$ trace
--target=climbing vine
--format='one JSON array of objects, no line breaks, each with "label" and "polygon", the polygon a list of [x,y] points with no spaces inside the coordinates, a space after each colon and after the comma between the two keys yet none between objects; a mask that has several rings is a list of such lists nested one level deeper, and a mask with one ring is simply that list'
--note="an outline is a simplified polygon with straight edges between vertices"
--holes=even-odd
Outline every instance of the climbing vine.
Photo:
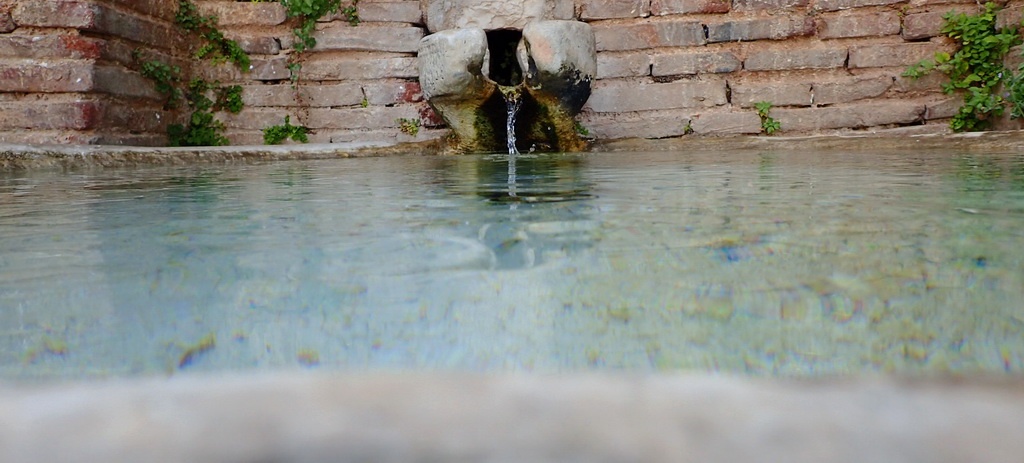
[{"label": "climbing vine", "polygon": [[[963,103],[951,121],[951,128],[955,131],[972,131],[983,130],[989,127],[993,118],[1003,115],[1005,107],[1009,104],[1012,108],[1011,115],[1018,118],[1024,114],[1021,107],[1024,88],[1018,73],[1014,75],[1004,67],[1003,61],[1010,48],[1021,43],[1021,37],[1016,28],[996,29],[996,14],[1001,8],[998,4],[990,2],[985,4],[983,11],[975,15],[950,12],[943,16],[945,22],[940,32],[953,39],[960,47],[953,55],[945,52],[937,52],[933,58],[924,60],[908,68],[902,75],[917,78],[936,70],[949,77],[949,82],[942,85],[942,91],[948,94],[962,90],[964,97]],[[1009,84],[1008,102],[997,90],[1001,84]]]},{"label": "climbing vine", "polygon": [[340,10],[352,26],[359,24],[357,9],[358,0],[352,0],[350,4],[342,8],[342,0],[280,0],[289,18],[299,18],[300,26],[292,31],[297,39],[293,49],[300,53],[315,47],[316,41],[312,34],[315,32],[315,27],[318,20],[330,14],[335,14]]},{"label": "climbing vine", "polygon": [[308,143],[308,137],[309,129],[304,126],[295,126],[290,124],[290,116],[285,116],[284,124],[268,127],[263,130],[264,143],[270,145],[279,144],[289,139],[303,143]]}]

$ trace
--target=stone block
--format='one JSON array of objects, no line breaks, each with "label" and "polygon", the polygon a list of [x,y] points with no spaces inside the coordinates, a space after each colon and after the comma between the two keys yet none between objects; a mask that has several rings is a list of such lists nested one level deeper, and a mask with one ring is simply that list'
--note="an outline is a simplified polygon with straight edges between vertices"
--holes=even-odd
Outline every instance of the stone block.
[{"label": "stone block", "polygon": [[[894,82],[893,89],[898,92],[905,93],[933,93],[940,92],[942,85],[949,82],[949,78],[946,75],[939,72],[932,72],[917,78],[907,77],[898,74],[894,78]],[[899,74],[903,72],[899,70]]]},{"label": "stone block", "polygon": [[834,48],[799,48],[790,50],[778,49],[766,49],[751,51],[744,62],[744,69],[754,71],[767,71],[805,69],[822,69],[843,67],[847,59],[848,51],[845,47]]},{"label": "stone block", "polygon": [[42,58],[97,59],[101,57],[102,50],[106,43],[106,40],[85,37],[74,34],[46,35],[22,35],[6,35],[0,36],[0,58]]},{"label": "stone block", "polygon": [[290,84],[268,85],[247,85],[243,87],[243,100],[247,107],[296,107],[300,106],[317,107],[348,106],[359,105],[364,97],[359,83],[341,83],[332,84],[300,85],[296,88]]},{"label": "stone block", "polygon": [[275,55],[280,54],[282,48],[279,40],[272,36],[260,35],[229,33],[225,35],[230,39],[235,40],[242,49],[247,53],[251,55]]},{"label": "stone block", "polygon": [[731,4],[730,0],[651,0],[651,15],[692,14],[700,14],[725,13],[729,12],[731,8]]},{"label": "stone block", "polygon": [[941,6],[932,6],[910,10],[904,15],[901,35],[904,40],[916,40],[939,36],[942,27],[945,21],[943,17],[948,13],[952,11],[964,13],[973,13],[978,8],[967,5],[943,5]]},{"label": "stone block", "polygon": [[900,34],[901,30],[900,16],[894,11],[888,10],[863,12],[855,11],[844,11],[822,14],[817,21],[818,30],[817,36],[822,39],[881,36]]},{"label": "stone block", "polygon": [[725,21],[713,20],[707,23],[707,39],[708,43],[723,42],[748,41],[770,39],[774,40],[813,35],[815,31],[813,18],[802,15],[777,15],[779,16],[734,18]]},{"label": "stone block", "polygon": [[61,129],[84,130],[96,128],[99,121],[102,109],[99,102],[92,100],[78,100],[66,102],[50,102],[42,101],[20,102],[4,102],[4,111],[0,111],[0,130],[26,129],[35,130],[46,130]]},{"label": "stone block", "polygon": [[805,8],[808,4],[810,0],[733,0],[733,10],[739,10],[743,11],[754,10],[780,10],[794,8]]},{"label": "stone block", "polygon": [[289,63],[288,58],[283,57],[278,58],[264,59],[251,59],[251,65],[248,73],[248,77],[254,80],[261,81],[276,81],[290,79],[291,75],[291,71],[288,67]]},{"label": "stone block", "polygon": [[1022,21],[1024,21],[1024,7],[1019,4],[1017,5],[1009,5],[997,13],[995,27],[998,29],[1002,29],[1008,27],[1022,29]]},{"label": "stone block", "polygon": [[956,47],[951,44],[946,44],[934,42],[924,42],[922,43],[895,43],[851,46],[849,52],[849,60],[848,67],[852,69],[859,68],[886,67],[893,66],[906,67],[926,59],[931,59],[938,51],[954,52]]},{"label": "stone block", "polygon": [[646,52],[606,52],[597,54],[597,78],[601,79],[621,77],[633,77],[646,76],[651,74],[651,56]]},{"label": "stone block", "polygon": [[599,23],[593,25],[598,51],[615,51],[665,47],[697,46],[706,44],[703,26],[700,22],[688,20],[674,21],[648,21],[632,24],[611,24]]},{"label": "stone block", "polygon": [[630,80],[614,81],[599,81],[595,83],[591,96],[586,106],[596,112],[621,112],[703,107],[722,105],[727,102],[725,80],[717,78],[687,79],[666,83],[639,82]]},{"label": "stone block", "polygon": [[812,0],[811,8],[820,11],[831,11],[872,6],[890,5],[902,3],[906,3],[908,0]]},{"label": "stone block", "polygon": [[11,32],[15,30],[17,26],[10,12],[6,10],[0,10],[0,34],[6,34]]},{"label": "stone block", "polygon": [[136,72],[130,71],[120,66],[96,65],[94,72],[95,90],[112,95],[127,97],[134,99],[142,98],[162,102],[166,97],[155,90],[155,83]]},{"label": "stone block", "polygon": [[399,127],[398,119],[419,119],[419,108],[415,105],[400,105],[395,107],[377,106],[372,106],[365,108],[310,108],[308,117],[305,123],[309,127],[315,129],[377,129]]},{"label": "stone block", "polygon": [[751,108],[758,102],[766,101],[771,103],[775,106],[809,106],[812,102],[811,82],[792,82],[788,79],[780,78],[770,78],[768,79],[749,79],[730,81],[731,99],[732,104],[744,108]]},{"label": "stone block", "polygon": [[11,12],[12,17],[15,23],[21,26],[38,27],[59,27],[85,29],[93,27],[97,23],[97,18],[101,13],[100,6],[88,1],[38,0],[21,1],[16,4]]},{"label": "stone block", "polygon": [[691,127],[694,133],[702,135],[731,135],[756,134],[761,132],[761,120],[755,111],[726,112],[722,111],[703,112],[693,117]]},{"label": "stone block", "polygon": [[433,0],[426,3],[423,9],[427,27],[430,32],[459,28],[477,28],[486,30],[505,29],[522,29],[528,22],[538,19],[555,19],[568,20],[575,19],[575,6],[573,0],[526,0],[515,2],[504,0]]},{"label": "stone block", "polygon": [[706,73],[727,73],[736,71],[742,68],[742,63],[736,55],[728,51],[687,50],[678,52],[656,54],[652,56],[652,76],[688,75]]},{"label": "stone block", "polygon": [[419,1],[391,1],[389,2],[360,2],[357,6],[357,10],[360,20],[364,22],[394,22],[414,24],[423,24],[422,12]]},{"label": "stone block", "polygon": [[314,80],[362,80],[392,78],[417,78],[419,74],[416,57],[379,56],[371,54],[358,54],[340,57],[326,57],[322,58],[314,57],[304,63],[301,71],[303,78]]},{"label": "stone block", "polygon": [[955,96],[953,97],[946,97],[927,102],[924,116],[925,120],[931,120],[951,118],[956,115],[963,103],[963,98]]},{"label": "stone block", "polygon": [[812,88],[814,104],[825,105],[844,103],[881,96],[893,86],[893,77],[886,75],[879,76],[857,76],[814,83]]},{"label": "stone block", "polygon": [[367,83],[362,86],[362,92],[366,99],[368,105],[390,105],[402,103],[418,103],[424,100],[422,90],[419,82],[403,81],[379,81],[377,82]]},{"label": "stone block", "polygon": [[216,15],[219,26],[274,26],[284,23],[287,18],[285,8],[278,2],[233,2],[211,1],[199,1],[195,2],[201,15]]},{"label": "stone block", "polygon": [[332,24],[319,27],[314,36],[317,42],[316,48],[318,51],[331,50],[377,51],[388,52],[416,52],[418,48],[420,39],[424,38],[424,30],[418,27],[404,26],[379,26],[363,25],[356,27],[352,27],[345,24]]},{"label": "stone block", "polygon": [[615,1],[601,0],[581,0],[577,2],[579,14],[582,20],[592,20],[622,18],[633,18],[646,17],[650,15],[650,6],[651,0],[619,0]]},{"label": "stone block", "polygon": [[925,112],[925,104],[914,101],[886,101],[880,102],[847,104],[818,108],[773,108],[771,116],[780,122],[782,131],[815,131],[827,129],[860,128],[898,124],[909,124],[922,122]]},{"label": "stone block", "polygon": [[258,108],[249,108],[237,114],[233,114],[228,112],[218,114],[219,119],[223,121],[226,127],[231,129],[254,130],[259,130],[276,125],[283,124],[286,116],[289,116],[293,125],[308,125],[304,119],[300,119],[296,114],[297,111],[287,108],[275,108],[262,107]]},{"label": "stone block", "polygon": [[179,6],[177,1],[157,0],[106,0],[109,2],[132,10],[137,13],[154,17],[169,21],[173,21],[178,10]]},{"label": "stone block", "polygon": [[165,134],[171,118],[170,113],[162,110],[160,106],[141,106],[119,102],[108,102],[102,105],[103,110],[97,128],[116,128],[138,133],[156,133]]},{"label": "stone block", "polygon": [[588,130],[591,135],[599,139],[644,138],[651,139],[675,137],[687,134],[687,128],[691,122],[690,115],[692,111],[688,109],[675,109],[673,110],[660,110],[618,113],[601,113],[586,111],[579,115],[580,124]]},{"label": "stone block", "polygon": [[94,89],[94,62],[90,60],[54,60],[45,62],[37,60],[12,59],[8,60],[0,60],[0,92],[32,92],[55,93],[87,92]]}]

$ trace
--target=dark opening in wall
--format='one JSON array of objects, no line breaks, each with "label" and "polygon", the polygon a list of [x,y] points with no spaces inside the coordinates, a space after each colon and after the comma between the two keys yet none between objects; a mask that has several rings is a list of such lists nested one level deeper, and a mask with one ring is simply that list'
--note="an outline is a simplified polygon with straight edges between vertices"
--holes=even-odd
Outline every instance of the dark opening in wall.
[{"label": "dark opening in wall", "polygon": [[490,60],[488,74],[491,79],[500,85],[508,86],[520,84],[523,79],[523,74],[516,59],[516,48],[522,37],[522,31],[508,29],[486,31]]}]

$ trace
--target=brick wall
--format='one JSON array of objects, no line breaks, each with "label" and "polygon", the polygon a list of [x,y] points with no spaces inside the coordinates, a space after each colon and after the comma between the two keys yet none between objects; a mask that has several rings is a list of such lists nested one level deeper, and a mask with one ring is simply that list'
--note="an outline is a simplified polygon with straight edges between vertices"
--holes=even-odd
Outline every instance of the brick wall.
[{"label": "brick wall", "polygon": [[[419,1],[360,0],[358,10],[362,23],[351,27],[341,16],[318,24],[316,48],[302,55],[297,85],[288,67],[294,26],[278,3],[225,0],[196,0],[203,14],[217,14],[224,34],[238,41],[252,57],[252,70],[245,74],[227,65],[190,67],[189,47],[195,45],[172,24],[178,0],[0,0],[0,142],[57,143],[165,144],[167,123],[182,120],[183,114],[163,110],[161,96],[136,71],[131,52],[182,66],[187,73],[243,86],[246,109],[239,115],[220,114],[233,144],[262,144],[261,128],[282,123],[285,116],[314,130],[310,141],[390,143],[438,138],[445,132],[422,97],[417,80],[415,49],[425,30]],[[943,130],[961,100],[939,92],[940,75],[914,81],[899,76],[909,65],[953,46],[938,34],[945,11],[976,11],[974,0],[575,0],[576,17],[593,25],[598,45],[598,75],[592,96],[579,119],[598,138],[679,136],[689,131],[706,135],[759,133],[761,123],[752,105],[760,100],[774,103],[771,115],[781,122],[783,135],[926,125],[925,129]],[[1024,0],[1012,0],[999,19],[1006,24],[1020,20]],[[398,118],[421,119],[425,126],[415,137],[399,130]]]}]

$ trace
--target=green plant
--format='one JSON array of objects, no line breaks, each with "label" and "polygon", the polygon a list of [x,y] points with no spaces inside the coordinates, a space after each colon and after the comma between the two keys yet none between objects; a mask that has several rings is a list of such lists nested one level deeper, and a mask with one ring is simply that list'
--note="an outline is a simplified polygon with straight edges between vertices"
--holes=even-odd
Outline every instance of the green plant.
[{"label": "green plant", "polygon": [[194,79],[189,83],[184,97],[192,111],[187,124],[173,124],[168,127],[169,142],[170,146],[219,146],[228,144],[228,139],[221,134],[225,128],[224,124],[215,118],[214,113],[220,111],[226,111],[237,114],[244,106],[241,98],[242,86],[237,86],[222,87],[219,82],[209,82],[202,79]]},{"label": "green plant", "polygon": [[692,121],[687,120],[686,124],[683,129],[683,134],[685,135],[689,135],[694,133],[694,130],[692,126]]},{"label": "green plant", "polygon": [[227,62],[232,62],[243,72],[248,72],[251,63],[248,55],[236,41],[226,38],[217,27],[217,16],[204,16],[199,13],[197,6],[188,0],[179,0],[179,8],[175,17],[176,23],[184,30],[197,33],[205,42],[194,54],[195,58],[200,59],[209,58],[216,64]]},{"label": "green plant", "polygon": [[992,118],[1003,114],[1006,102],[996,91],[997,87],[1010,79],[1011,75],[1003,65],[1003,59],[1010,48],[1021,43],[1021,38],[1015,28],[996,29],[996,14],[1001,8],[997,3],[985,3],[984,10],[976,15],[950,12],[943,16],[945,22],[940,32],[958,42],[959,48],[953,55],[943,52],[936,53],[933,58],[924,60],[908,68],[902,75],[917,78],[936,70],[948,76],[950,81],[941,87],[946,94],[962,90],[964,96],[964,103],[950,122],[953,131],[971,131],[987,129],[990,125]]},{"label": "green plant", "polygon": [[416,136],[418,133],[421,124],[419,119],[400,118],[395,120],[399,125],[401,132],[405,133],[411,136]]},{"label": "green plant", "polygon": [[754,105],[761,122],[761,128],[763,133],[770,135],[782,128],[780,122],[771,117],[769,113],[773,105],[772,102],[762,101],[756,103]]},{"label": "green plant", "polygon": [[263,133],[264,143],[270,145],[275,145],[283,142],[288,139],[303,143],[308,143],[308,137],[309,129],[304,126],[295,126],[290,124],[290,116],[285,116],[285,121],[283,125],[276,125],[263,129]]},{"label": "green plant", "polygon": [[[183,95],[179,87],[181,80],[180,75],[181,71],[179,67],[170,65],[157,61],[147,61],[140,64],[140,72],[142,76],[154,81],[156,90],[161,94],[166,96],[165,109],[172,109],[178,107]],[[137,61],[141,58],[138,49],[132,54]]]},{"label": "green plant", "polygon": [[341,7],[341,0],[281,0],[282,5],[286,8],[286,13],[289,18],[299,18],[300,26],[292,31],[297,40],[294,46],[295,50],[300,53],[315,47],[316,41],[313,35],[317,21],[329,14],[333,14],[341,10],[350,24],[355,25],[359,23],[358,13],[356,7],[358,0],[353,0],[351,4],[343,9]]},{"label": "green plant", "polygon": [[576,133],[583,137],[591,136],[589,130],[578,121],[574,121],[574,129]]}]

